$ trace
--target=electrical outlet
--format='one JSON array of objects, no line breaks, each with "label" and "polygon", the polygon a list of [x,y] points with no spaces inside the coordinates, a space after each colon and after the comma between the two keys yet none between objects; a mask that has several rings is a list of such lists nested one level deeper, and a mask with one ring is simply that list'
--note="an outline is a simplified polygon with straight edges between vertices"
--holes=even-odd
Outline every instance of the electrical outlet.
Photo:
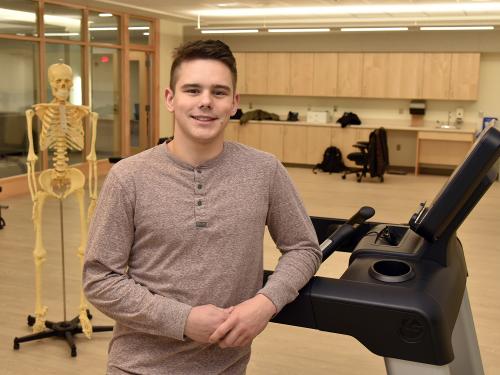
[{"label": "electrical outlet", "polygon": [[458,118],[463,119],[464,115],[464,108],[460,107],[459,107],[457,108],[456,109],[456,116],[457,120]]},{"label": "electrical outlet", "polygon": [[338,106],[336,105],[333,106],[333,111],[334,113],[338,111]]},{"label": "electrical outlet", "polygon": [[250,110],[254,108],[253,107],[252,101],[251,103],[250,101],[248,106]]}]

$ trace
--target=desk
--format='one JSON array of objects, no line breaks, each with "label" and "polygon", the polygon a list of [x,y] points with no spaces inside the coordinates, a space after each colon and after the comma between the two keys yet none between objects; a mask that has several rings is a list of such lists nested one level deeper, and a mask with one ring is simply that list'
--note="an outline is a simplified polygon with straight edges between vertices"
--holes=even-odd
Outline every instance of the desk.
[{"label": "desk", "polygon": [[446,133],[442,132],[428,131],[418,131],[417,136],[417,141],[415,167],[415,175],[419,175],[419,167],[421,163],[425,164],[438,165],[455,166],[460,165],[474,141],[474,135],[470,133],[459,133],[446,130]]}]

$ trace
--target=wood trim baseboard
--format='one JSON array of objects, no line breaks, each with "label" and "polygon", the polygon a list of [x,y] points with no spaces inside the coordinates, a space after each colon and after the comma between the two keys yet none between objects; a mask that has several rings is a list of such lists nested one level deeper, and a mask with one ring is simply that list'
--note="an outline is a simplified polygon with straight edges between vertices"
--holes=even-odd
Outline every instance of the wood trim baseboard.
[{"label": "wood trim baseboard", "polygon": [[[3,201],[8,198],[18,196],[18,195],[29,194],[29,189],[27,179],[27,174],[23,174],[5,178],[0,178],[0,185],[2,188],[2,192],[0,192],[0,201]],[[107,159],[97,160],[97,173],[98,177],[106,175],[108,173],[112,166]],[[88,164],[85,162],[71,165],[72,168],[76,168],[83,172],[86,177],[88,177]],[[35,173],[38,177],[39,172]]]}]

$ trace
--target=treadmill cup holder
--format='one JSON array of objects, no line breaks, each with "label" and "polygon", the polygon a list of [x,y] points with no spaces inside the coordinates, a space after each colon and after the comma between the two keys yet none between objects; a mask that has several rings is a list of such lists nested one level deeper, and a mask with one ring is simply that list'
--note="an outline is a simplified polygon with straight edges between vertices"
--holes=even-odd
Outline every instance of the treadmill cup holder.
[{"label": "treadmill cup holder", "polygon": [[373,263],[370,268],[369,271],[370,276],[377,280],[384,282],[393,283],[398,283],[407,281],[411,279],[416,275],[411,265],[406,262],[401,260],[391,259],[385,259],[383,260],[378,260]]}]

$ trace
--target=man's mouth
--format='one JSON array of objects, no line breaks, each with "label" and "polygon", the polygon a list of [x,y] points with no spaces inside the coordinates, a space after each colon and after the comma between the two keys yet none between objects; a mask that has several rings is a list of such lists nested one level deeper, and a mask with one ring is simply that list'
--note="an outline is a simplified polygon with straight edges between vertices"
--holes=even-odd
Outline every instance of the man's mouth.
[{"label": "man's mouth", "polygon": [[217,117],[209,116],[205,115],[201,115],[195,116],[197,115],[192,115],[191,117],[196,120],[198,121],[205,122],[209,122],[217,120]]}]

